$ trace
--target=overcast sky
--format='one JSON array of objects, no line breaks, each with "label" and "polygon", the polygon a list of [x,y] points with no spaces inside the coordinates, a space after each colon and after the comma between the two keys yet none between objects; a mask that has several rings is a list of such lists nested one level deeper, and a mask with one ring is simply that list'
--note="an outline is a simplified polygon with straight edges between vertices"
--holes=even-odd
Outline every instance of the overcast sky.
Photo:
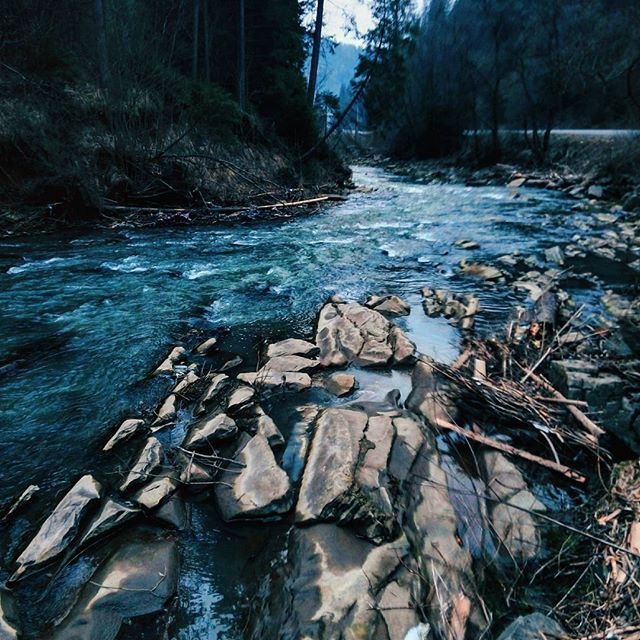
[{"label": "overcast sky", "polygon": [[324,11],[324,34],[333,38],[338,41],[356,44],[361,44],[353,27],[353,23],[362,35],[372,27],[372,18],[368,0],[325,0]]}]

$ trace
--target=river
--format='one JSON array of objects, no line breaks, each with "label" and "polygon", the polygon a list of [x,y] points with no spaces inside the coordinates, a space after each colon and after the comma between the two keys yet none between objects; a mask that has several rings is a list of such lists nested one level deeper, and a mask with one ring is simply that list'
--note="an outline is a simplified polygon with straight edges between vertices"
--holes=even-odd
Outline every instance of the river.
[{"label": "river", "polygon": [[[242,353],[250,370],[258,340],[311,335],[318,306],[332,293],[361,301],[367,294],[396,293],[416,305],[405,326],[421,351],[449,361],[457,354],[458,333],[446,321],[425,319],[419,306],[419,289],[425,286],[479,293],[482,309],[477,326],[482,333],[502,325],[516,303],[525,299],[504,284],[488,285],[461,275],[456,267],[462,257],[487,262],[515,250],[541,261],[544,248],[566,243],[589,224],[598,233],[586,213],[571,210],[574,202],[557,193],[528,189],[516,198],[506,187],[418,184],[396,178],[377,168],[354,167],[354,180],[359,188],[344,202],[305,217],[246,225],[139,230],[108,230],[80,235],[7,239],[0,241],[1,427],[0,502],[4,503],[30,483],[39,484],[46,504],[82,472],[94,471],[103,464],[100,449],[118,419],[153,407],[167,388],[159,381],[147,381],[146,375],[178,340],[199,329],[205,336],[224,327],[230,331],[221,356]],[[172,631],[176,638],[234,638],[234,620],[243,597],[243,579],[254,548],[244,542],[251,537],[220,529],[217,517],[200,505],[194,505],[191,530],[182,538],[183,559],[178,610]],[[596,301],[607,283],[577,279],[571,292],[580,301]],[[460,237],[479,242],[481,248],[471,253],[451,246]]]}]

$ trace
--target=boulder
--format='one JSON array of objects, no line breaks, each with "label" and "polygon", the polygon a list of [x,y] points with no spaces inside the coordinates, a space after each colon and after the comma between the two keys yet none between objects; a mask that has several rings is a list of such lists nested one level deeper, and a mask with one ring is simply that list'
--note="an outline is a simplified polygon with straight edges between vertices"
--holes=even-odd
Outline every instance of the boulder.
[{"label": "boulder", "polygon": [[512,565],[513,570],[520,573],[523,563],[536,557],[540,550],[540,532],[532,515],[520,509],[525,509],[536,512],[543,512],[547,509],[529,490],[522,474],[514,464],[498,451],[484,450],[480,455],[488,497],[500,502],[489,501],[488,510],[491,526],[498,547],[506,551],[504,560]]},{"label": "boulder", "polygon": [[163,362],[158,366],[154,372],[154,374],[165,373],[173,373],[174,365],[182,359],[186,355],[186,350],[182,347],[174,347]]},{"label": "boulder", "polygon": [[79,479],[58,504],[54,510],[44,522],[35,536],[16,561],[17,569],[11,577],[12,581],[22,576],[27,572],[39,567],[59,557],[67,548],[76,536],[85,520],[100,498],[102,487],[91,475],[85,475]]},{"label": "boulder", "polygon": [[256,394],[254,388],[247,384],[242,384],[229,394],[226,409],[229,413],[236,412],[256,402]]},{"label": "boulder", "polygon": [[553,247],[547,248],[544,252],[545,256],[545,260],[548,262],[555,263],[559,265],[565,265],[565,258],[564,254],[562,250],[558,245]]},{"label": "boulder", "polygon": [[61,625],[52,636],[53,640],[114,640],[118,635],[124,621],[130,619],[163,611],[165,605],[176,592],[179,560],[176,542],[156,539],[148,541],[130,543],[118,549],[94,575],[83,591],[78,601]]},{"label": "boulder", "polygon": [[587,191],[587,196],[591,198],[598,199],[602,199],[604,196],[604,187],[597,185],[590,185]]},{"label": "boulder", "polygon": [[313,371],[321,365],[319,361],[295,355],[274,356],[259,370],[258,374],[276,374],[279,372],[304,372],[308,373]]},{"label": "boulder", "polygon": [[525,616],[521,616],[517,618],[499,635],[498,640],[553,640],[566,635],[565,630],[554,620],[540,613],[536,612]]},{"label": "boulder", "polygon": [[107,452],[113,449],[117,445],[132,438],[139,433],[146,431],[145,422],[141,419],[128,419],[123,421],[114,434],[104,446],[102,451]]},{"label": "boulder", "polygon": [[224,413],[219,413],[210,417],[204,418],[193,425],[189,430],[182,446],[185,448],[195,450],[220,443],[233,438],[238,434],[238,428],[236,422]]},{"label": "boulder", "polygon": [[154,437],[150,437],[144,447],[123,483],[120,487],[120,491],[124,493],[143,484],[161,468],[163,463],[164,453],[161,443]]},{"label": "boulder", "polygon": [[409,304],[397,296],[393,295],[386,296],[370,296],[366,301],[364,305],[379,312],[392,316],[405,316],[410,314],[411,308]]},{"label": "boulder", "polygon": [[18,620],[16,604],[12,592],[3,586],[0,586],[0,638],[3,640],[16,640],[18,637]]},{"label": "boulder", "polygon": [[379,311],[354,303],[326,304],[319,313],[316,341],[320,350],[320,361],[325,366],[342,366],[352,363],[362,366],[380,366],[388,364],[396,354],[399,360],[407,360],[405,349],[409,348],[410,342],[400,339],[401,333],[396,332],[391,336],[393,326]]},{"label": "boulder", "polygon": [[337,515],[332,509],[332,503],[348,491],[354,482],[361,442],[368,420],[367,415],[361,412],[336,408],[331,408],[324,411],[317,419],[307,463],[304,472],[295,514],[296,522],[307,523],[330,518]]},{"label": "boulder", "polygon": [[337,372],[329,375],[318,377],[313,380],[313,384],[318,387],[337,397],[342,397],[350,394],[356,389],[357,385],[356,378],[351,374]]},{"label": "boulder", "polygon": [[153,518],[162,524],[178,530],[185,530],[189,524],[186,508],[182,498],[175,494],[153,512]]},{"label": "boulder", "polygon": [[160,478],[155,478],[148,483],[132,496],[132,500],[137,504],[146,509],[151,510],[156,508],[167,500],[176,491],[178,486],[175,478],[168,476]]},{"label": "boulder", "polygon": [[471,240],[462,239],[455,241],[454,245],[458,248],[466,250],[475,250],[480,248],[480,243]]},{"label": "boulder", "polygon": [[237,367],[242,364],[243,360],[242,356],[237,355],[228,361],[223,364],[219,369],[220,373]]},{"label": "boulder", "polygon": [[0,519],[0,522],[4,523],[8,521],[28,502],[40,491],[40,487],[37,485],[29,485],[19,496],[19,497],[12,502]]},{"label": "boulder", "polygon": [[211,487],[214,479],[215,467],[206,466],[187,454],[180,452],[176,457],[176,465],[179,475],[179,479],[180,483],[186,486],[191,490],[196,490],[200,487],[205,489]]},{"label": "boulder", "polygon": [[389,332],[389,339],[391,347],[393,353],[392,358],[392,363],[399,366],[409,365],[415,363],[416,346],[398,326],[392,326]]},{"label": "boulder", "polygon": [[205,355],[215,350],[217,347],[218,340],[214,336],[202,342],[196,347],[195,351],[200,354]]},{"label": "boulder", "polygon": [[187,394],[192,386],[197,384],[200,380],[199,376],[193,371],[188,371],[187,373],[178,383],[172,390],[172,394],[183,395]]},{"label": "boulder", "polygon": [[377,605],[383,618],[388,635],[388,640],[410,640],[412,631],[416,629],[422,634],[416,638],[427,640],[429,627],[420,623],[416,609],[416,604],[409,588],[394,579],[385,586],[378,600]]},{"label": "boulder", "polygon": [[520,177],[512,180],[507,184],[508,188],[513,189],[517,189],[521,187],[526,183],[527,179],[526,177]]},{"label": "boulder", "polygon": [[290,372],[270,371],[266,373],[252,372],[242,373],[238,375],[238,379],[253,386],[257,390],[264,396],[268,396],[280,392],[299,392],[311,387],[312,382],[311,378],[308,374],[299,372]]},{"label": "boulder", "polygon": [[211,380],[202,396],[199,400],[194,411],[195,416],[201,415],[206,412],[206,406],[219,396],[221,396],[223,391],[227,388],[230,378],[225,374],[216,374]]},{"label": "boulder", "polygon": [[152,422],[151,427],[152,431],[156,431],[159,429],[164,427],[169,423],[175,420],[177,412],[176,406],[177,400],[177,396],[172,393],[162,403],[156,414],[156,419]]},{"label": "boulder", "polygon": [[498,269],[492,266],[480,263],[473,262],[469,262],[464,258],[460,263],[460,268],[464,274],[480,278],[492,282],[502,280],[504,280],[504,274]]},{"label": "boulder", "polygon": [[132,519],[140,513],[139,509],[128,505],[112,498],[107,498],[103,503],[98,511],[87,526],[78,546],[83,546],[89,542],[112,531],[126,522]]},{"label": "boulder", "polygon": [[292,356],[313,357],[317,355],[319,351],[318,347],[314,344],[304,340],[291,338],[269,345],[266,354],[268,358],[273,358],[281,356]]},{"label": "boulder", "polygon": [[415,366],[412,375],[412,389],[404,405],[413,412],[422,416],[432,423],[439,419],[450,421],[456,420],[458,411],[453,399],[449,383],[440,379],[430,363],[422,359]]},{"label": "boulder", "polygon": [[254,405],[251,409],[249,415],[244,416],[243,428],[250,432],[253,436],[257,433],[265,437],[272,448],[277,448],[285,445],[285,440],[282,434],[271,417],[265,413],[260,405]]},{"label": "boulder", "polygon": [[358,538],[350,531],[333,525],[319,524],[314,526],[292,531],[286,560],[280,568],[280,578],[257,616],[250,637],[256,640],[273,636],[273,629],[278,629],[279,638],[315,638],[319,640],[331,640],[337,638],[387,638],[384,618],[378,614],[376,603],[383,586],[401,565],[407,552],[406,540],[402,538],[378,547]]},{"label": "boulder", "polygon": [[225,521],[249,519],[272,519],[281,515],[291,508],[292,501],[291,484],[285,471],[279,467],[267,440],[264,436],[258,434],[250,438],[244,434],[239,449],[233,457],[238,464],[230,464],[220,477],[220,483],[215,486],[216,499],[222,516]]}]

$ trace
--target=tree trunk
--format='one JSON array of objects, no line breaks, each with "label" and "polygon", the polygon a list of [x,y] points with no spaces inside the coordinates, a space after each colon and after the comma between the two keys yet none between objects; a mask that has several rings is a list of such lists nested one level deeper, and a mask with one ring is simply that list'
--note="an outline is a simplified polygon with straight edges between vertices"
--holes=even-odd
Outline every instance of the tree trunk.
[{"label": "tree trunk", "polygon": [[192,42],[193,49],[192,50],[192,80],[196,81],[198,70],[198,62],[199,40],[199,27],[200,5],[200,0],[193,0],[193,19]]},{"label": "tree trunk", "polygon": [[210,45],[209,22],[209,4],[208,0],[204,0],[202,8],[203,10],[203,28],[204,50],[204,68],[205,80],[208,84],[211,80],[210,65]]},{"label": "tree trunk", "polygon": [[243,111],[245,107],[246,91],[246,64],[245,21],[245,0],[239,0],[239,14],[238,37],[238,59],[237,82],[237,98],[240,107]]},{"label": "tree trunk", "polygon": [[317,7],[314,32],[312,54],[310,66],[308,88],[308,98],[310,105],[314,104],[316,89],[318,69],[320,56],[322,31],[323,13],[324,0],[317,0]]},{"label": "tree trunk", "polygon": [[107,91],[110,77],[109,67],[107,41],[105,13],[104,9],[103,0],[94,0],[94,5],[97,36],[99,79],[100,85],[103,91]]}]

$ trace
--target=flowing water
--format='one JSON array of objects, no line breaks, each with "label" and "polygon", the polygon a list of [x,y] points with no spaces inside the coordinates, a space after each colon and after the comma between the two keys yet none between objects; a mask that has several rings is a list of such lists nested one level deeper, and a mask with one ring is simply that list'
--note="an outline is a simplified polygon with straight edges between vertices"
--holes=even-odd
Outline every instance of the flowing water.
[{"label": "flowing water", "polygon": [[[82,235],[3,240],[0,244],[0,388],[0,504],[34,482],[52,499],[82,472],[94,471],[104,463],[99,450],[118,419],[152,408],[167,387],[144,379],[172,345],[195,329],[207,335],[224,327],[231,331],[223,347],[251,359],[259,340],[311,335],[315,313],[330,294],[361,300],[368,294],[396,293],[418,303],[418,290],[424,286],[479,293],[482,306],[479,322],[480,331],[502,324],[518,298],[506,285],[488,285],[460,274],[456,268],[462,257],[487,262],[513,250],[539,257],[545,247],[568,242],[574,233],[584,233],[587,215],[571,211],[572,202],[559,194],[528,189],[517,199],[506,188],[416,184],[392,177],[378,169],[357,167],[353,179],[361,188],[345,202],[307,217],[246,225],[143,230],[111,230]],[[222,530],[210,510],[194,505],[191,529],[183,538],[183,564],[174,638],[231,638],[231,628],[251,556],[263,543],[250,532]],[[427,320],[418,305],[404,324],[420,349],[446,361],[456,356],[458,333],[444,320]],[[573,294],[587,301],[598,298],[604,284],[597,281],[585,289],[579,281]],[[482,248],[471,253],[451,246],[461,237],[479,242]],[[379,386],[399,386],[406,396],[407,381],[390,378]]]}]

